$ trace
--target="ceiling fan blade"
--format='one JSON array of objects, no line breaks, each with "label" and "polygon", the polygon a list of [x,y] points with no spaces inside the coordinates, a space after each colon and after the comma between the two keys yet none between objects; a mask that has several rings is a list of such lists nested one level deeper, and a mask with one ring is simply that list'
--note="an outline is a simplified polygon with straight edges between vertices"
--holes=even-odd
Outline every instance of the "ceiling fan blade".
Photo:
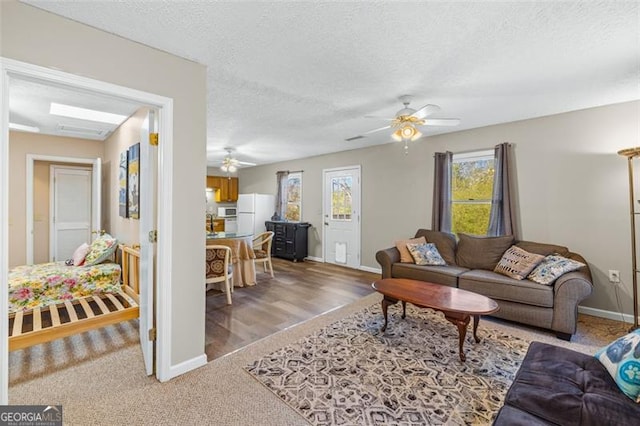
[{"label": "ceiling fan blade", "polygon": [[369,115],[367,115],[363,118],[371,119],[386,120],[391,121],[395,118],[384,117],[380,116]]},{"label": "ceiling fan blade", "polygon": [[421,119],[426,117],[436,112],[440,111],[440,107],[436,105],[428,104],[427,104],[412,114],[412,116]]},{"label": "ceiling fan blade", "polygon": [[456,126],[460,124],[460,119],[454,118],[450,118],[446,119],[426,119],[424,125],[431,126]]},{"label": "ceiling fan blade", "polygon": [[245,166],[254,166],[258,165],[256,163],[240,161],[236,161],[236,165],[237,164]]},{"label": "ceiling fan blade", "polygon": [[391,125],[390,125],[383,127],[372,130],[364,133],[364,135],[370,134],[373,133],[384,130],[391,128]]}]

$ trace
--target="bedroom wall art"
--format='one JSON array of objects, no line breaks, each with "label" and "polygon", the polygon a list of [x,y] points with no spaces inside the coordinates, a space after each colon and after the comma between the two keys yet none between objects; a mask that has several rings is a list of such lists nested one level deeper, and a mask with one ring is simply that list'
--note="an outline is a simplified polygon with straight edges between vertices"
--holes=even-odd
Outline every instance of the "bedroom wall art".
[{"label": "bedroom wall art", "polygon": [[121,152],[120,156],[119,169],[119,216],[126,218],[128,217],[128,190],[127,186],[128,178],[128,150],[126,150]]},{"label": "bedroom wall art", "polygon": [[137,143],[129,148],[128,153],[128,209],[129,217],[133,219],[139,219],[139,174],[140,152],[140,143]]}]

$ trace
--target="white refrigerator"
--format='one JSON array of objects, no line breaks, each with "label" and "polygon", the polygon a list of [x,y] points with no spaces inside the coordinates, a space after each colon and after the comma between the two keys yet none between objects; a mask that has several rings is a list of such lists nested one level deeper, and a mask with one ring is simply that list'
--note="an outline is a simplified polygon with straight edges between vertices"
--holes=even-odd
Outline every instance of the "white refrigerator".
[{"label": "white refrigerator", "polygon": [[250,234],[257,235],[266,231],[265,221],[269,221],[275,211],[275,196],[268,194],[257,194],[240,194],[237,203],[237,232],[240,234]]}]

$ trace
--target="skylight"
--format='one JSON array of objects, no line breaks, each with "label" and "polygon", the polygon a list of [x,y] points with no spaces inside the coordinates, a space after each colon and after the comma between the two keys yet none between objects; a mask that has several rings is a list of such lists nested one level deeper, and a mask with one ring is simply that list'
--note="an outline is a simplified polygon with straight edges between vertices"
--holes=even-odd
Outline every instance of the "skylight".
[{"label": "skylight", "polygon": [[99,111],[55,103],[51,102],[50,114],[85,120],[119,125],[127,118],[127,116]]}]

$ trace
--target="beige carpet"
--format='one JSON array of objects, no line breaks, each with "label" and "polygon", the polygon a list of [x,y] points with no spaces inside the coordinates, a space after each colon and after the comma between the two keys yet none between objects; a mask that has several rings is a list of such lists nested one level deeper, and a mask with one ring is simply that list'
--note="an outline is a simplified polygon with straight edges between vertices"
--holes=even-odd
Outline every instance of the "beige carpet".
[{"label": "beige carpet", "polygon": [[[372,294],[359,301],[267,338],[222,358],[213,361],[203,367],[163,384],[144,376],[140,351],[136,341],[137,331],[133,323],[127,323],[15,352],[10,355],[10,385],[9,396],[11,404],[63,404],[64,424],[85,425],[146,424],[287,425],[307,425],[304,419],[242,369],[257,359],[370,305],[380,299],[380,295]],[[543,341],[593,354],[603,342],[590,335],[578,334],[574,343],[560,341],[550,333],[496,321],[483,319],[479,333],[486,327],[526,339]],[[613,340],[616,336],[607,336],[606,340]]]}]

